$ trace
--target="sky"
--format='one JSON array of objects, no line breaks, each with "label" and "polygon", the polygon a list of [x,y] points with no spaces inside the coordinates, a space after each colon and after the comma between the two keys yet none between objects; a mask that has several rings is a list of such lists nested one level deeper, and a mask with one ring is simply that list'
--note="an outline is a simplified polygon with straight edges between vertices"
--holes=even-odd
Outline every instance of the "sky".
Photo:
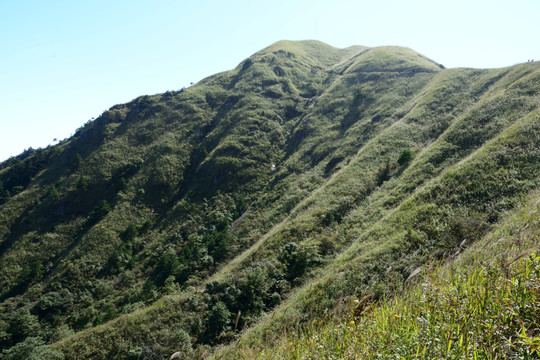
[{"label": "sky", "polygon": [[226,1],[206,0],[94,0],[90,1],[30,0],[0,0],[0,162],[29,148],[46,147],[72,135],[76,129],[116,104],[127,102],[141,95],[177,90],[218,72],[229,70],[254,53],[279,40],[317,39],[339,48],[355,45],[375,46],[396,45],[408,47],[448,67],[499,68],[540,58],[540,42],[539,38],[540,0],[454,0],[450,1],[424,0],[335,0],[329,1],[297,0],[232,0]]}]

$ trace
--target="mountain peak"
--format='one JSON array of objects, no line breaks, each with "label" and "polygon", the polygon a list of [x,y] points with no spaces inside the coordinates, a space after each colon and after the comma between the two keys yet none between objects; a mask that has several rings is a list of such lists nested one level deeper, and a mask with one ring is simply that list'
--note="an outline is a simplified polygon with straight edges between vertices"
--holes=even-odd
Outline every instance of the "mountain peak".
[{"label": "mountain peak", "polygon": [[257,60],[269,55],[293,57],[307,64],[318,65],[326,68],[335,67],[347,72],[405,71],[437,72],[445,67],[409,48],[396,46],[370,47],[355,45],[340,49],[317,40],[303,40],[299,41],[281,40],[267,47],[251,56],[250,60]]},{"label": "mountain peak", "polygon": [[390,46],[369,48],[354,56],[349,67],[345,70],[348,72],[367,72],[390,71],[405,71],[428,72],[437,72],[445,67],[411,49],[406,47]]},{"label": "mountain peak", "polygon": [[255,57],[271,54],[283,55],[287,54],[292,55],[298,58],[311,63],[316,63],[321,66],[328,67],[336,64],[345,59],[355,55],[368,48],[361,46],[353,46],[342,49],[337,48],[317,40],[302,40],[298,41],[284,40],[276,42],[253,55]]}]

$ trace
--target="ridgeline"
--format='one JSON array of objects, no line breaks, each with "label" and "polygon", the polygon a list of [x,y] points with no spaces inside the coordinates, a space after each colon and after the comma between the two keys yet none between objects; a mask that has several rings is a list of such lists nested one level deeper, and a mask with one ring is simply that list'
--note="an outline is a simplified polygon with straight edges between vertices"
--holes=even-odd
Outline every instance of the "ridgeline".
[{"label": "ridgeline", "polygon": [[[280,41],[244,60],[235,69],[209,77],[188,88],[140,98],[114,106],[76,131],[74,136],[48,148],[27,151],[0,164],[0,359],[143,359],[246,358],[443,358],[532,358],[539,353],[538,256],[540,161],[540,64],[527,63],[501,69],[449,69],[409,49],[398,47],[351,47],[341,50],[317,41]],[[501,323],[488,325],[489,320],[506,311]]]}]

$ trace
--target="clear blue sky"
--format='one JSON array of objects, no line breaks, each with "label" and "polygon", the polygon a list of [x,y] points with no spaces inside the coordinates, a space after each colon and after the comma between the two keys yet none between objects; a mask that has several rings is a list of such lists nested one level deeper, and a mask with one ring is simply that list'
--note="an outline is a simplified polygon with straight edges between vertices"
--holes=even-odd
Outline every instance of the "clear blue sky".
[{"label": "clear blue sky", "polygon": [[215,73],[233,68],[246,57],[278,40],[318,39],[336,47],[398,45],[409,47],[448,67],[472,67],[487,68],[508,66],[535,58],[540,61],[540,0],[489,1],[459,0],[450,1],[422,0],[319,1],[313,0],[264,1],[126,0],[58,1],[0,0],[0,161],[29,148],[47,147],[56,138],[66,138],[87,121],[115,104],[127,102],[140,95],[157,93],[180,88]]}]

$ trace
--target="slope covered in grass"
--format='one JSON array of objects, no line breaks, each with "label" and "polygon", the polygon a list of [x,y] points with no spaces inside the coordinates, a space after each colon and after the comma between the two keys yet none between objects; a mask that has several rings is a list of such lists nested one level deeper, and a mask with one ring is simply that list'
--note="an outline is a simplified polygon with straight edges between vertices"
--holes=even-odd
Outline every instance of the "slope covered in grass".
[{"label": "slope covered in grass", "polygon": [[281,334],[274,343],[263,348],[235,347],[230,358],[263,359],[391,359],[395,358],[416,359],[532,359],[540,356],[540,335],[539,328],[540,310],[538,294],[540,273],[540,259],[538,255],[540,227],[540,200],[536,197],[517,211],[508,215],[505,221],[470,248],[448,263],[435,262],[417,270],[408,281],[409,287],[404,294],[377,302],[368,296],[354,296],[346,299],[340,307],[341,317],[335,317],[336,311],[305,326],[299,336],[294,332]]},{"label": "slope covered in grass", "polygon": [[138,98],[129,103],[114,106],[78,130],[73,137],[47,149],[31,150],[0,164],[0,348],[10,350],[53,352],[65,358],[166,358],[178,350],[184,358],[204,357],[232,340],[258,351],[287,333],[320,318],[348,297],[366,293],[374,301],[401,293],[408,277],[423,264],[444,260],[486,236],[538,188],[540,169],[540,95],[540,66],[533,62],[499,70],[447,69],[409,49],[397,47],[337,49],[316,41],[280,41],[258,52],[232,70],[209,77],[187,89]]}]

